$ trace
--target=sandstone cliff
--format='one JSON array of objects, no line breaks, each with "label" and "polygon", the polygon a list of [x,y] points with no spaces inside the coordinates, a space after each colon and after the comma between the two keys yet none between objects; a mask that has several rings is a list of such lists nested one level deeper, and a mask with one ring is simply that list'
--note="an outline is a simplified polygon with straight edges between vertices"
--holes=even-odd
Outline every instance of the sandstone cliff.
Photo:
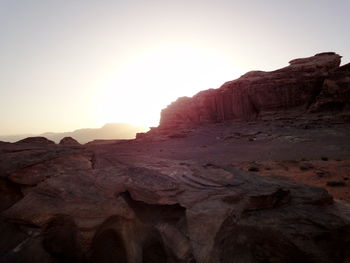
[{"label": "sandstone cliff", "polygon": [[256,119],[267,113],[288,111],[292,109],[302,113],[308,111],[311,105],[313,112],[325,108],[321,105],[329,104],[330,99],[334,105],[337,99],[337,107],[344,108],[349,104],[349,65],[339,68],[341,57],[337,54],[329,52],[318,54],[312,57],[292,60],[289,66],[272,72],[254,71],[247,73],[236,80],[225,83],[218,89],[213,89],[200,92],[191,98],[183,97],[174,102],[161,112],[160,128],[167,128],[197,124],[219,122],[227,120],[249,120]]}]

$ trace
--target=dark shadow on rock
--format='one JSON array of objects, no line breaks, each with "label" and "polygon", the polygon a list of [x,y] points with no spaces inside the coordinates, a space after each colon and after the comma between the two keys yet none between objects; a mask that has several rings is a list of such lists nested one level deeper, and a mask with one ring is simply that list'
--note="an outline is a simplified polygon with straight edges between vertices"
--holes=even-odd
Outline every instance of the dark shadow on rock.
[{"label": "dark shadow on rock", "polygon": [[168,262],[167,259],[167,255],[165,250],[163,246],[163,243],[160,236],[156,234],[153,234],[150,239],[146,241],[143,247],[143,263],[164,263]]},{"label": "dark shadow on rock", "polygon": [[22,193],[19,185],[15,184],[10,181],[9,180],[0,178],[0,194],[1,192],[0,199],[0,212],[4,211],[23,198],[23,194]]},{"label": "dark shadow on rock", "polygon": [[40,235],[40,228],[28,225],[19,225],[9,222],[4,221],[0,221],[0,263],[38,263],[36,262],[44,263],[59,263],[59,261],[55,260],[50,254],[45,251],[42,245],[42,241]]},{"label": "dark shadow on rock", "polygon": [[15,248],[28,237],[18,226],[12,223],[0,220],[0,234],[1,232],[0,239],[0,262],[5,262],[4,258],[7,258],[8,256],[7,254],[11,253],[10,251]]},{"label": "dark shadow on rock", "polygon": [[92,249],[89,263],[116,263],[114,262],[123,263],[128,263],[127,258],[126,250],[121,237],[115,230],[111,229],[104,230],[95,237],[92,244]]},{"label": "dark shadow on rock", "polygon": [[181,218],[185,217],[185,208],[184,208],[178,204],[170,205],[147,204],[147,203],[140,201],[134,200],[131,196],[129,192],[125,192],[120,194],[125,200],[128,204],[135,212],[139,219],[144,222],[148,221],[149,222],[154,222],[159,221],[177,223]]},{"label": "dark shadow on rock", "polygon": [[56,259],[60,262],[69,263],[77,263],[82,262],[82,252],[79,244],[78,235],[78,230],[76,225],[74,221],[70,216],[64,215],[56,215],[47,225],[44,231],[44,237],[42,242],[44,249]]},{"label": "dark shadow on rock", "polygon": [[245,262],[268,263],[272,262],[277,263],[309,263],[314,262],[294,245],[284,238],[282,234],[276,232],[269,228],[265,229],[257,226],[245,226],[232,224],[227,219],[218,234],[216,240],[216,248],[219,252],[219,258],[221,263],[240,262]]}]

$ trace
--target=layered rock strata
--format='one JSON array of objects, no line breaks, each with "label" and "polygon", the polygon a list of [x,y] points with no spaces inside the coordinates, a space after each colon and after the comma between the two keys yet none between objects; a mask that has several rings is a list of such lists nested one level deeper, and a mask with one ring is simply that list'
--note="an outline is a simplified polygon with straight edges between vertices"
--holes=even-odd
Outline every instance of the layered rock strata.
[{"label": "layered rock strata", "polygon": [[[297,59],[290,61],[290,65],[284,68],[270,72],[256,71],[249,72],[242,76],[236,80],[227,82],[218,89],[213,89],[202,91],[191,98],[185,97],[180,98],[161,111],[160,128],[168,128],[193,125],[194,124],[219,122],[227,120],[252,120],[257,119],[267,113],[272,112],[284,112],[292,110],[296,110],[301,113],[307,112],[310,107],[314,111],[322,110],[331,104],[339,108],[343,108],[350,103],[349,94],[349,82],[350,74],[348,65],[339,68],[341,57],[337,54],[330,52],[318,54],[312,57]],[[337,106],[334,100],[337,100]]]},{"label": "layered rock strata", "polygon": [[1,186],[1,210],[0,262],[119,262],[137,263],[142,262],[206,262],[344,262],[349,259],[350,223],[349,206],[334,201],[325,190],[289,182],[265,178],[238,170],[231,166],[204,165],[132,154],[117,155],[115,151],[98,146],[89,150],[83,147],[54,145],[22,144],[2,146],[0,158]]}]

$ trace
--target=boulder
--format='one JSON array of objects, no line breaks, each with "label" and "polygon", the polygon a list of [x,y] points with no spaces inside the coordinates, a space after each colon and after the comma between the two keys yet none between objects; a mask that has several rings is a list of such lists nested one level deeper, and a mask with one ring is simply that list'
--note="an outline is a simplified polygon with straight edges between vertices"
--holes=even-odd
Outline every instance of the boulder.
[{"label": "boulder", "polygon": [[80,143],[73,138],[71,137],[64,137],[64,138],[60,140],[59,145],[75,146],[77,146],[81,145]]}]

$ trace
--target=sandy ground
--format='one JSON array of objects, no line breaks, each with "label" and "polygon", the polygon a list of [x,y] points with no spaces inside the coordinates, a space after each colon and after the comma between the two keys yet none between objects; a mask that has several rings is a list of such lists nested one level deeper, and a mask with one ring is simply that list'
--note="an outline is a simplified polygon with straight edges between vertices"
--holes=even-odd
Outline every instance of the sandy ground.
[{"label": "sandy ground", "polygon": [[251,171],[260,175],[267,176],[280,179],[284,179],[299,183],[323,188],[327,190],[334,198],[350,202],[350,160],[330,160],[325,157],[321,160],[305,160],[273,161],[243,162],[237,163],[233,163],[233,165],[247,171]]},{"label": "sandy ground", "polygon": [[327,189],[335,198],[350,202],[350,123],[331,120],[317,119],[315,120],[280,120],[276,121],[242,122],[212,124],[193,128],[182,131],[174,131],[163,134],[157,134],[147,138],[136,140],[116,141],[115,143],[103,144],[96,143],[88,146],[101,153],[105,152],[109,154],[113,153],[116,157],[124,155],[133,156],[145,155],[144,156],[195,162],[202,164],[217,164],[232,165],[259,174],[297,182]]}]

